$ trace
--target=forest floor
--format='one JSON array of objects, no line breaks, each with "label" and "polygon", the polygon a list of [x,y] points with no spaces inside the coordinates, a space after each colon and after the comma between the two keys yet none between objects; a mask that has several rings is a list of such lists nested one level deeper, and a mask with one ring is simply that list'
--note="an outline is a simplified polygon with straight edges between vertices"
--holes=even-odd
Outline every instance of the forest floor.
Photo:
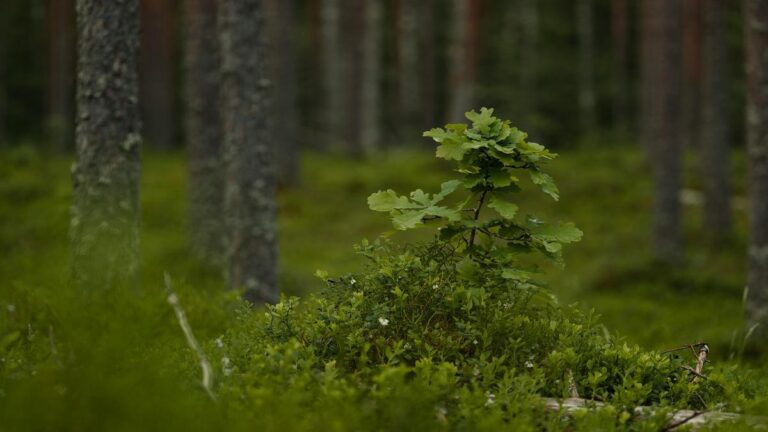
[{"label": "forest floor", "polygon": [[[734,210],[735,232],[726,245],[711,246],[701,227],[701,206],[684,206],[686,259],[678,268],[664,268],[653,262],[649,253],[651,189],[649,171],[641,151],[626,147],[586,148],[564,151],[551,165],[551,171],[561,190],[561,202],[554,202],[543,196],[523,194],[521,208],[531,208],[544,217],[575,222],[584,232],[584,240],[565,249],[566,269],[550,268],[546,279],[562,303],[578,303],[584,310],[594,310],[610,332],[646,348],[661,350],[702,341],[710,343],[712,363],[740,360],[740,347],[743,340],[742,298],[745,278],[746,227],[744,210]],[[403,194],[418,187],[435,190],[451,173],[429,153],[395,151],[368,163],[324,154],[309,154],[302,160],[302,180],[280,192],[280,274],[283,293],[300,296],[317,290],[322,282],[312,275],[319,268],[334,274],[352,272],[362,264],[351,248],[363,238],[372,239],[391,228],[386,217],[367,210],[366,197],[377,190],[392,188]],[[69,159],[40,154],[24,146],[0,155],[0,307],[17,307],[20,291],[35,290],[35,297],[54,302],[51,297],[67,278],[67,232],[70,196]],[[181,295],[194,289],[203,296],[221,290],[220,273],[191,258],[185,239],[185,168],[183,154],[146,154],[144,158],[141,193],[142,225],[143,291],[162,300],[162,272],[167,271],[179,282]],[[194,309],[188,311],[193,328],[204,338],[218,335],[224,322],[201,316]],[[733,160],[733,194],[744,196],[744,160]],[[688,158],[685,180],[686,188],[699,190],[695,159]],[[398,239],[427,238],[432,234],[428,230],[393,234]],[[768,367],[761,359],[742,359],[767,377]],[[184,344],[170,314],[162,322]]]}]

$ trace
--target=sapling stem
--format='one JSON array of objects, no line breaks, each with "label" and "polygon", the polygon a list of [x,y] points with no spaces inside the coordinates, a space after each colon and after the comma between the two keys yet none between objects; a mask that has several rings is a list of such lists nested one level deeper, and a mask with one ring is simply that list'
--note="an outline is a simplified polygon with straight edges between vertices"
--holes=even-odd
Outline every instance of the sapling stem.
[{"label": "sapling stem", "polygon": [[[476,221],[479,219],[480,214],[488,189],[484,189],[479,199],[478,204],[473,217],[473,220]],[[477,227],[473,227],[471,231],[468,249],[472,249],[477,231]]]}]

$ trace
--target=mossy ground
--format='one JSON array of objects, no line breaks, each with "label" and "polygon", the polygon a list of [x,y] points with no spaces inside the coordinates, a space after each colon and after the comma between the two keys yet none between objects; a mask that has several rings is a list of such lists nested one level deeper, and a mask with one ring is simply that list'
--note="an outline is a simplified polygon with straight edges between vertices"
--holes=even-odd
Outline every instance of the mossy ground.
[{"label": "mossy ground", "polygon": [[[199,339],[211,341],[232,324],[234,302],[222,298],[219,272],[191,258],[185,240],[185,168],[182,154],[145,154],[142,181],[142,291],[143,307],[92,311],[80,317],[77,297],[68,291],[67,223],[70,194],[69,158],[45,156],[25,146],[0,154],[0,317],[0,391],[0,424],[37,430],[83,430],[111,424],[114,430],[188,428],[207,429],[226,423],[225,414],[210,404],[196,386],[198,377],[175,363],[189,363],[189,352],[163,294],[162,273],[167,270],[172,276]],[[583,241],[565,250],[566,269],[552,268],[546,279],[562,303],[576,303],[601,315],[606,328],[647,349],[661,350],[705,340],[712,347],[710,366],[715,368],[740,362],[755,388],[746,410],[756,415],[768,411],[768,367],[761,357],[741,358],[742,297],[745,275],[745,213],[734,209],[735,234],[727,245],[710,246],[700,226],[700,207],[685,206],[686,261],[678,268],[661,268],[650,259],[648,237],[651,192],[648,168],[640,151],[626,147],[586,148],[564,152],[549,167],[563,194],[557,205],[543,197],[524,195],[526,209],[576,223],[584,232]],[[352,245],[391,229],[387,218],[367,210],[366,197],[378,189],[392,188],[404,193],[417,187],[435,191],[449,170],[429,153],[396,152],[365,162],[321,154],[305,155],[300,183],[280,193],[280,275],[284,293],[300,296],[317,291],[323,283],[312,275],[318,268],[337,274],[358,270],[362,260],[352,252]],[[744,165],[738,157],[734,163],[734,194],[744,196]],[[697,188],[696,161],[689,158],[686,186]],[[395,240],[428,239],[429,232],[395,233]],[[347,401],[340,397],[325,415],[330,424]],[[91,350],[93,356],[68,357]],[[16,364],[25,359],[36,359],[38,363]],[[53,334],[60,346],[47,342]],[[363,425],[366,417],[355,417]]]}]

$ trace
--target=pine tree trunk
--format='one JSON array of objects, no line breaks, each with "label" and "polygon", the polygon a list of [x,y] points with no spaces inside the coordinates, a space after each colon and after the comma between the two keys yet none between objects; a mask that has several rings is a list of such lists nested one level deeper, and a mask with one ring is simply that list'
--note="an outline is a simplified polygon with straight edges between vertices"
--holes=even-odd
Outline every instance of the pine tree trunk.
[{"label": "pine tree trunk", "polygon": [[346,92],[344,67],[341,42],[341,15],[340,0],[322,0],[322,8],[321,12],[322,24],[323,77],[324,87],[324,128],[326,132],[326,142],[332,146],[338,146],[345,137],[344,132],[345,122],[344,108],[348,97]]},{"label": "pine tree trunk", "polygon": [[420,83],[420,109],[422,113],[420,127],[423,131],[430,129],[439,122],[436,114],[437,50],[435,18],[435,0],[421,0],[419,3],[420,29],[419,50],[421,54],[419,55]]},{"label": "pine tree trunk", "polygon": [[75,6],[73,0],[48,0],[48,41],[49,57],[48,80],[48,121],[49,131],[53,146],[56,150],[63,151],[71,149],[74,138],[75,80],[75,21],[74,12]]},{"label": "pine tree trunk", "polygon": [[654,252],[658,260],[671,264],[681,259],[681,238],[679,192],[681,181],[680,90],[681,64],[680,28],[681,10],[679,2],[664,0],[648,0],[644,1],[643,20],[644,39],[643,54],[644,131],[642,135],[652,168],[654,189],[653,206],[653,234]]},{"label": "pine tree trunk", "polygon": [[578,0],[576,3],[576,15],[578,32],[579,48],[579,101],[580,123],[582,133],[586,133],[594,130],[596,123],[596,114],[595,107],[596,103],[594,71],[594,40],[593,17],[593,4],[592,0]]},{"label": "pine tree trunk", "polygon": [[613,76],[613,96],[612,117],[614,130],[617,132],[623,132],[627,130],[629,117],[628,110],[628,66],[627,62],[628,58],[627,52],[628,46],[628,9],[627,0],[613,0],[612,5],[612,16],[611,20],[612,28],[612,48],[613,54],[612,58]]},{"label": "pine tree trunk", "polygon": [[287,187],[296,183],[299,173],[299,145],[300,127],[297,94],[298,84],[296,66],[296,47],[294,35],[297,26],[295,14],[295,0],[268,0],[264,3],[267,8],[270,40],[270,58],[274,59],[271,69],[274,85],[274,103],[275,121],[274,130],[280,131],[280,142],[274,149],[274,159],[276,163],[279,184]]},{"label": "pine tree trunk", "polygon": [[73,172],[73,202],[71,224],[73,263],[73,275],[78,285],[88,290],[112,289],[117,286],[136,283],[139,261],[139,234],[140,120],[138,103],[139,0],[125,0],[121,2],[106,2],[99,0],[77,0],[78,51],[76,154]]},{"label": "pine tree trunk", "polygon": [[703,50],[700,127],[701,133],[701,176],[704,188],[704,228],[712,240],[719,242],[729,236],[731,229],[731,214],[729,184],[729,166],[730,126],[728,104],[728,80],[726,68],[729,64],[726,45],[727,29],[725,19],[727,7],[726,0],[705,0],[703,5],[704,13]]},{"label": "pine tree trunk", "polygon": [[523,122],[522,126],[531,134],[535,134],[535,118],[538,107],[538,78],[539,58],[538,54],[539,46],[539,13],[537,0],[517,0],[519,7],[519,25],[522,31],[520,49],[519,94],[519,101]]},{"label": "pine tree trunk", "polygon": [[142,0],[142,24],[141,70],[140,85],[141,99],[140,103],[146,140],[150,146],[164,151],[175,147],[175,137],[174,54],[174,31],[175,0]]},{"label": "pine tree trunk", "polygon": [[479,14],[478,2],[474,0],[453,0],[453,27],[450,36],[450,53],[449,78],[450,86],[449,90],[450,96],[448,118],[453,122],[463,121],[465,112],[473,108],[475,79],[477,64],[477,38]]},{"label": "pine tree trunk", "polygon": [[379,150],[381,145],[380,109],[381,101],[382,37],[382,29],[383,13],[381,0],[367,0],[365,4],[365,24],[361,36],[363,40],[362,65],[362,76],[361,129],[360,146],[365,154],[372,154]]},{"label": "pine tree trunk", "polygon": [[756,326],[757,339],[764,343],[768,338],[768,0],[744,0],[744,22],[746,57],[746,118],[750,197],[749,224],[750,234],[748,257],[749,262],[748,275],[748,293],[746,307],[748,327]]},{"label": "pine tree trunk", "polygon": [[684,78],[682,89],[682,142],[684,147],[689,148],[698,147],[701,137],[699,133],[700,122],[699,115],[701,111],[700,104],[700,90],[702,86],[702,62],[701,57],[702,35],[702,0],[684,0],[682,4],[683,14],[683,74]]},{"label": "pine tree trunk", "polygon": [[398,0],[396,17],[397,31],[397,66],[398,112],[397,120],[400,131],[400,139],[406,142],[410,141],[418,125],[420,105],[419,42],[418,11],[419,7],[416,0]]},{"label": "pine tree trunk", "polygon": [[272,84],[269,79],[269,65],[266,58],[267,48],[266,42],[265,13],[262,0],[220,0],[218,20],[222,61],[221,100],[221,114],[223,122],[223,159],[225,170],[224,212],[228,234],[227,255],[227,271],[229,288],[245,288],[244,298],[254,303],[278,301],[277,268],[277,241],[275,179],[271,157],[273,145],[270,98]]},{"label": "pine tree trunk", "polygon": [[221,150],[222,131],[218,105],[220,73],[219,42],[215,36],[217,29],[217,0],[186,0],[185,70],[186,132],[188,160],[189,227],[191,246],[198,256],[212,263],[220,263],[224,250],[221,210],[223,204],[222,193],[224,186],[220,156]]}]

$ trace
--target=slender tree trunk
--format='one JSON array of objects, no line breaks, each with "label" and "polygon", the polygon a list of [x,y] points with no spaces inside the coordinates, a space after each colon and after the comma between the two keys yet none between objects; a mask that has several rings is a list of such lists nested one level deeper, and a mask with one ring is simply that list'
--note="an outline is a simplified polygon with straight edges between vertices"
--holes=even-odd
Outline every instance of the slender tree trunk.
[{"label": "slender tree trunk", "polygon": [[363,41],[362,60],[362,73],[361,130],[360,146],[363,152],[369,155],[379,150],[381,143],[380,112],[381,100],[382,38],[382,29],[383,13],[381,0],[367,0],[365,4],[365,23],[361,37]]},{"label": "slender tree trunk", "polygon": [[245,288],[244,298],[254,303],[273,302],[278,300],[277,270],[277,241],[275,179],[271,157],[273,144],[270,98],[272,84],[269,79],[269,65],[266,58],[267,48],[263,0],[220,0],[218,19],[222,61],[221,100],[221,114],[223,122],[223,159],[225,166],[225,182],[224,211],[228,233],[227,256],[228,283],[230,288]]},{"label": "slender tree trunk", "polygon": [[49,131],[53,147],[60,151],[69,150],[74,140],[75,76],[75,18],[74,14],[75,6],[73,0],[48,0],[48,40],[49,58],[48,81],[48,115]]},{"label": "slender tree trunk", "polygon": [[757,338],[763,343],[768,337],[768,0],[744,0],[744,19],[746,58],[746,118],[750,197],[749,223],[750,235],[748,257],[749,261],[748,276],[748,292],[746,306],[748,328],[756,325]]},{"label": "slender tree trunk", "polygon": [[477,45],[479,18],[479,5],[477,0],[453,0],[453,27],[451,35],[450,60],[449,70],[450,96],[448,118],[455,122],[462,121],[465,112],[473,108],[474,100],[474,91],[477,63]]},{"label": "slender tree trunk", "polygon": [[174,45],[175,27],[174,18],[176,10],[175,0],[141,0],[142,6],[142,20],[143,24],[141,56],[141,83],[140,81],[142,119],[144,126],[146,141],[154,148],[165,150],[171,149],[175,144],[175,114],[174,79]]},{"label": "slender tree trunk", "polygon": [[397,118],[400,131],[401,139],[409,141],[414,133],[418,123],[420,111],[420,77],[419,68],[420,64],[419,39],[420,30],[418,24],[419,5],[417,0],[398,0],[396,5],[397,43],[397,64],[398,114]]},{"label": "slender tree trunk", "polygon": [[268,15],[271,54],[270,58],[274,59],[271,69],[274,83],[274,101],[275,121],[274,130],[280,131],[280,140],[274,149],[274,154],[278,175],[278,180],[281,185],[288,186],[295,184],[299,174],[299,164],[300,160],[299,149],[300,125],[299,118],[297,92],[298,84],[296,66],[296,47],[294,34],[297,26],[296,19],[295,0],[267,0],[265,4]]},{"label": "slender tree trunk", "polygon": [[191,245],[197,255],[212,263],[220,264],[223,257],[224,247],[221,209],[223,204],[222,193],[224,187],[220,157],[222,134],[219,106],[215,102],[219,99],[220,61],[218,40],[215,36],[217,29],[217,0],[186,0],[185,69],[186,132],[189,176],[188,188],[189,204],[189,225]]},{"label": "slender tree trunk", "polygon": [[657,258],[665,263],[676,263],[681,257],[681,238],[679,192],[681,183],[680,88],[681,66],[680,26],[681,8],[678,2],[663,0],[645,0],[643,16],[645,33],[643,52],[643,91],[646,96],[644,118],[644,131],[643,136],[652,167],[654,190],[653,215],[653,231],[654,251]]},{"label": "slender tree trunk", "polygon": [[420,30],[419,47],[420,54],[419,58],[420,80],[420,109],[422,113],[421,117],[420,128],[424,130],[430,129],[439,122],[436,116],[436,104],[437,60],[435,16],[435,0],[421,0],[419,3]]},{"label": "slender tree trunk", "polygon": [[701,133],[701,176],[704,187],[704,228],[712,240],[721,241],[729,235],[731,230],[731,214],[729,184],[729,168],[730,126],[728,104],[728,85],[727,68],[729,64],[726,45],[727,29],[725,18],[727,7],[727,0],[705,0],[703,5],[704,13],[703,50],[700,127]]},{"label": "slender tree trunk", "polygon": [[538,106],[537,94],[538,90],[539,46],[539,13],[537,0],[517,0],[519,4],[519,25],[522,31],[520,49],[520,66],[519,81],[520,107],[524,121],[524,127],[531,133],[535,133],[535,117]]},{"label": "slender tree trunk", "polygon": [[593,0],[577,0],[576,5],[576,15],[578,32],[579,48],[579,101],[580,123],[582,133],[593,131],[596,125],[596,102],[595,89],[594,66],[595,57],[594,53],[593,4]]},{"label": "slender tree trunk", "polygon": [[684,77],[682,89],[682,141],[685,148],[698,147],[701,137],[699,133],[700,122],[699,115],[701,111],[700,104],[700,96],[702,73],[701,47],[702,43],[702,0],[684,0],[682,4],[683,14],[683,73]]},{"label": "slender tree trunk", "polygon": [[612,30],[612,48],[613,54],[612,58],[613,76],[613,96],[612,117],[614,130],[619,133],[627,130],[629,116],[628,111],[628,65],[627,61],[628,57],[627,53],[628,47],[628,9],[627,0],[612,0],[612,16],[611,20]]},{"label": "slender tree trunk", "polygon": [[361,156],[362,116],[363,66],[364,46],[361,36],[365,28],[366,3],[353,0],[348,0],[345,4],[345,18],[344,35],[347,40],[345,60],[347,61],[347,76],[346,85],[348,89],[346,94],[348,98],[346,108],[347,114],[346,118],[347,122],[345,130],[345,142],[348,154],[355,156]]},{"label": "slender tree trunk", "polygon": [[[6,65],[7,61],[6,56],[6,40],[4,37],[0,39],[0,149],[7,147],[6,114]],[[0,7],[0,24],[5,24],[6,19],[4,14],[5,8]]]},{"label": "slender tree trunk", "polygon": [[125,0],[121,2],[106,2],[99,0],[77,0],[78,51],[76,155],[73,173],[73,201],[71,227],[74,278],[77,284],[86,289],[112,289],[119,285],[136,283],[139,261],[139,234],[140,120],[138,103],[139,0]]},{"label": "slender tree trunk", "polygon": [[336,147],[345,137],[343,132],[345,125],[344,105],[348,99],[344,77],[345,75],[342,51],[341,30],[341,15],[340,0],[322,0],[322,36],[324,97],[325,101],[324,112],[324,125],[327,135],[327,143]]}]

